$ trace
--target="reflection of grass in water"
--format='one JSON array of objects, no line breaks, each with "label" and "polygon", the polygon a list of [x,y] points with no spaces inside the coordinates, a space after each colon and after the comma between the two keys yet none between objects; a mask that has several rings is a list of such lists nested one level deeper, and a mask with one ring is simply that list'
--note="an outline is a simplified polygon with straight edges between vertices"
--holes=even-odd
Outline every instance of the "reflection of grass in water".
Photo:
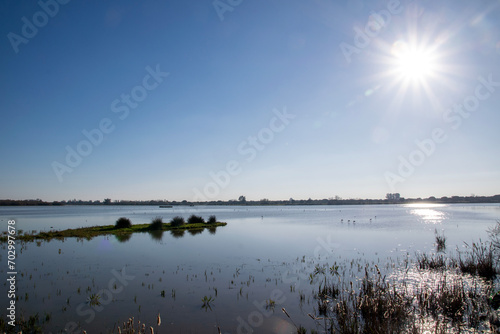
[{"label": "reflection of grass in water", "polygon": [[124,234],[115,234],[115,237],[117,241],[121,243],[126,242],[130,240],[132,236],[132,233],[126,233]]},{"label": "reflection of grass in water", "polygon": [[211,295],[210,297],[204,296],[201,300],[203,304],[202,303],[202,307],[206,312],[208,309],[212,310],[211,305],[211,303],[215,300]]},{"label": "reflection of grass in water", "polygon": [[170,231],[171,235],[175,238],[180,238],[184,236],[185,232],[185,230],[183,229],[173,229],[171,230]]},{"label": "reflection of grass in water", "polygon": [[92,306],[97,306],[101,304],[100,301],[100,295],[98,294],[92,294],[87,298],[87,302]]},{"label": "reflection of grass in water", "polygon": [[191,235],[195,236],[193,235],[201,234],[203,231],[203,229],[189,229],[188,231]]},{"label": "reflection of grass in water", "polygon": [[148,232],[152,239],[156,241],[161,241],[163,237],[164,231],[160,230],[153,230]]}]

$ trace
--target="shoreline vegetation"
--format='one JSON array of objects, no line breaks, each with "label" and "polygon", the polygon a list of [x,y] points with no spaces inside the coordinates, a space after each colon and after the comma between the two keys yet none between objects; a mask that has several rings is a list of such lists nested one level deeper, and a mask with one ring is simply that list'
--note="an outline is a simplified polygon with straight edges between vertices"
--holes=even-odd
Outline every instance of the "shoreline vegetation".
[{"label": "shoreline vegetation", "polygon": [[202,201],[189,201],[147,200],[143,201],[129,200],[112,200],[108,198],[103,200],[78,200],[74,199],[66,201],[55,201],[49,202],[38,199],[18,200],[4,199],[0,199],[0,206],[53,206],[76,205],[141,205],[162,206],[227,205],[254,206],[275,205],[369,205],[392,204],[407,204],[420,203],[443,204],[466,204],[470,203],[475,204],[500,203],[500,194],[492,196],[459,196],[443,197],[437,198],[433,196],[426,198],[404,198],[397,194],[387,194],[385,199],[343,199],[338,196],[325,199],[305,199],[296,200],[292,198],[285,200],[270,200],[266,198],[254,201],[250,200],[246,200],[246,196],[241,196],[237,199],[226,201],[219,200],[200,202]]},{"label": "shoreline vegetation", "polygon": [[[55,239],[78,238],[89,240],[95,237],[105,235],[114,235],[118,237],[122,237],[130,235],[133,233],[149,233],[167,231],[200,231],[204,229],[214,229],[221,226],[226,226],[227,222],[218,222],[215,216],[210,216],[207,222],[201,217],[193,215],[186,222],[183,217],[176,216],[168,223],[164,223],[161,217],[155,217],[150,224],[141,224],[133,225],[129,219],[125,217],[119,218],[114,225],[85,227],[73,229],[59,230],[54,230],[36,233],[35,231],[20,233],[16,236],[16,240],[23,241],[38,241]],[[7,242],[8,238],[7,233],[4,232],[0,237],[0,243]]]},{"label": "shoreline vegetation", "polygon": [[[454,333],[500,333],[500,291],[498,285],[500,250],[500,221],[495,227],[487,230],[491,240],[467,245],[465,251],[457,251],[456,255],[446,254],[446,237],[436,233],[435,240],[436,251],[429,254],[417,252],[416,259],[399,266],[389,278],[382,274],[377,264],[370,263],[358,264],[364,272],[362,280],[344,280],[345,276],[358,278],[358,275],[350,276],[352,269],[344,264],[316,266],[310,276],[311,283],[316,282],[318,289],[314,296],[318,306],[308,315],[316,324],[316,329],[310,329],[310,333],[333,333],[347,334],[356,333],[407,333],[418,334],[437,333],[441,334]],[[298,334],[308,333],[305,327],[294,323]],[[291,319],[283,307],[282,311]]]}]

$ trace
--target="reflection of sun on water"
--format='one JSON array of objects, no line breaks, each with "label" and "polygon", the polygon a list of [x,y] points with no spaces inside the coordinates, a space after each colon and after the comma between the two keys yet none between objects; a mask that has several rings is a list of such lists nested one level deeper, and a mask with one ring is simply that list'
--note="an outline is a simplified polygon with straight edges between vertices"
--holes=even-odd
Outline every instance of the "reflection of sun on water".
[{"label": "reflection of sun on water", "polygon": [[437,224],[441,222],[446,218],[446,213],[436,210],[436,208],[442,207],[446,206],[441,204],[410,204],[405,207],[411,208],[410,213],[417,216],[421,219],[426,223]]}]

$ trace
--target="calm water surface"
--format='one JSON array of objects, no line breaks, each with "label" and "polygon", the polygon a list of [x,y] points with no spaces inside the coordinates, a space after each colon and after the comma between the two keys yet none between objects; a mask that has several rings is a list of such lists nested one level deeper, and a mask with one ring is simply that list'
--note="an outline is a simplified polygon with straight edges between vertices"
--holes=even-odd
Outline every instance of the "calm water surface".
[{"label": "calm water surface", "polygon": [[[54,333],[77,327],[91,333],[108,332],[130,317],[141,320],[161,333],[217,333],[217,325],[226,333],[294,333],[294,327],[281,311],[284,306],[295,322],[314,329],[314,322],[306,315],[313,312],[316,305],[312,292],[318,287],[309,283],[308,276],[317,264],[347,263],[362,275],[366,263],[377,263],[385,272],[391,272],[391,262],[402,262],[420,252],[433,252],[435,229],[447,236],[447,252],[451,254],[464,247],[463,243],[487,239],[486,230],[500,220],[500,205],[386,205],[382,206],[351,206],[187,207],[163,208],[148,206],[110,206],[8,207],[0,208],[0,220],[5,231],[7,219],[15,219],[17,230],[42,231],[100,225],[111,225],[121,216],[130,218],[133,224],[149,223],[157,215],[167,220],[178,215],[188,218],[192,213],[208,218],[212,214],[229,225],[211,231],[173,235],[167,231],[163,235],[133,234],[129,240],[119,240],[113,236],[95,238],[89,241],[72,240],[17,244],[18,308],[26,314],[52,315],[45,329]],[[2,277],[6,276],[7,249],[2,249],[0,256]],[[86,300],[91,294],[100,294],[101,305],[92,307]],[[202,308],[204,296],[215,298],[210,308]],[[274,309],[265,307],[269,298],[276,302]],[[162,325],[157,329],[156,316],[161,313]],[[2,298],[2,311],[6,306],[6,298]],[[7,295],[5,282],[1,294]]]}]

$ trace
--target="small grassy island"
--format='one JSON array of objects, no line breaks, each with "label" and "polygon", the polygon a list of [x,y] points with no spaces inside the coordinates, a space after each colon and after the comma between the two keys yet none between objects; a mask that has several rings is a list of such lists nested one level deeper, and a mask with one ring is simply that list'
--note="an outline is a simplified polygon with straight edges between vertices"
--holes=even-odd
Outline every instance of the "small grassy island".
[{"label": "small grassy island", "polygon": [[[154,218],[150,224],[144,224],[132,225],[130,219],[123,217],[119,218],[114,225],[86,227],[74,229],[69,229],[58,231],[50,231],[37,233],[33,232],[30,234],[26,232],[15,235],[15,240],[28,241],[32,241],[58,239],[71,238],[69,237],[81,238],[89,240],[97,236],[106,235],[114,235],[118,237],[124,237],[136,232],[146,233],[166,231],[201,231],[204,229],[212,230],[218,227],[228,225],[224,222],[218,222],[215,216],[210,216],[206,222],[201,216],[192,215],[188,218],[187,222],[180,216],[172,218],[169,223],[164,223],[161,217]],[[7,242],[8,236],[5,232],[0,237],[0,242]]]}]

